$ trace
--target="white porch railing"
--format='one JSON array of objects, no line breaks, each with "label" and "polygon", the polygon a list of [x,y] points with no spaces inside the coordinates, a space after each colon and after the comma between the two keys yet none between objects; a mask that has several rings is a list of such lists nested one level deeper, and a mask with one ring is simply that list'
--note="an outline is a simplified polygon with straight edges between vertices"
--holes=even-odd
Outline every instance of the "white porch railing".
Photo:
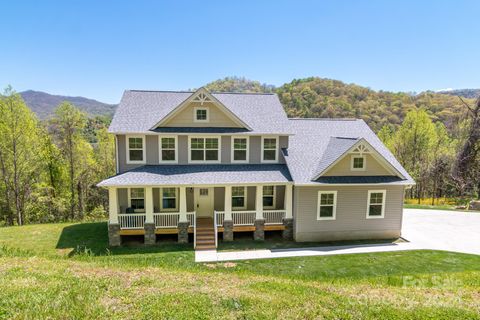
[{"label": "white porch railing", "polygon": [[[176,212],[163,212],[161,213],[154,213],[154,220],[156,228],[177,228],[178,224],[180,220],[180,213]],[[187,219],[189,223],[189,227],[193,227],[195,223],[195,212],[191,212],[187,213]]]},{"label": "white porch railing", "polygon": [[218,212],[214,211],[214,229],[215,245],[216,249],[218,246],[218,232],[217,217],[217,213]]},{"label": "white porch railing", "polygon": [[232,214],[233,225],[245,226],[248,225],[254,225],[256,215],[256,211],[252,210],[254,211],[233,211]]},{"label": "white porch railing", "polygon": [[222,227],[223,225],[224,220],[225,216],[225,212],[215,211],[216,217],[216,224],[218,227]]},{"label": "white porch railing", "polygon": [[[194,240],[194,250],[196,247],[196,212],[193,212],[193,224]],[[188,218],[188,213],[187,216]],[[191,223],[192,225],[192,222]]]},{"label": "white porch railing", "polygon": [[195,217],[196,213],[194,212],[189,212],[191,213],[187,213],[187,220],[188,220],[190,224],[189,223],[189,227],[194,227],[195,225]]},{"label": "white porch railing", "polygon": [[263,214],[265,221],[265,225],[270,225],[283,224],[283,218],[285,217],[286,211],[287,210],[265,210],[264,209]]},{"label": "white porch railing", "polygon": [[180,217],[180,214],[176,212],[163,212],[161,213],[154,213],[153,215],[156,228],[177,228]]},{"label": "white porch railing", "polygon": [[135,214],[118,214],[119,223],[121,229],[144,229],[144,225],[146,216],[145,214],[133,213]]}]

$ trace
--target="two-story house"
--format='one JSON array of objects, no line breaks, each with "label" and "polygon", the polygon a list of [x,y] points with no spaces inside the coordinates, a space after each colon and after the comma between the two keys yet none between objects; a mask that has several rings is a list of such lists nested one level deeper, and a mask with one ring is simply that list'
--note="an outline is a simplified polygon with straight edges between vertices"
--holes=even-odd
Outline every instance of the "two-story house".
[{"label": "two-story house", "polygon": [[252,232],[256,240],[264,239],[265,231],[281,230],[285,238],[300,241],[316,241],[393,238],[400,237],[404,189],[414,184],[413,180],[362,119],[288,119],[276,94],[212,93],[202,88],[194,92],[143,91],[137,90],[125,91],[108,131],[115,135],[116,147],[116,175],[98,184],[109,189],[109,239],[112,246],[121,245],[121,236],[144,234],[145,244],[155,244],[157,234],[178,234],[178,242],[189,242],[189,236],[197,249],[214,249],[220,239],[232,242],[237,232]]}]

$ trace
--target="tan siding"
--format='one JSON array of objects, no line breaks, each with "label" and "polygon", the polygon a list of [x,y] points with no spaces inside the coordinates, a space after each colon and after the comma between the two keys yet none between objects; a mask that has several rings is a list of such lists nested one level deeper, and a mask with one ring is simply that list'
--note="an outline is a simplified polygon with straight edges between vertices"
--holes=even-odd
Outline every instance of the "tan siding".
[{"label": "tan siding", "polygon": [[[357,186],[347,186],[343,187],[295,187],[294,196],[295,236],[297,241],[310,241],[352,239],[385,238],[400,236],[403,207],[403,186],[397,186],[379,187]],[[317,220],[317,202],[319,190],[330,191],[337,191],[336,220]],[[381,219],[366,219],[368,190],[382,190],[386,190],[386,196],[385,217]]]},{"label": "tan siding", "polygon": [[[165,124],[162,126],[169,127],[242,127],[237,124],[222,110],[213,103],[205,103],[201,105],[197,102],[191,103],[181,111],[177,114]],[[209,122],[194,122],[194,107],[207,107],[209,110]]]},{"label": "tan siding", "polygon": [[215,187],[214,190],[214,210],[220,211],[224,211],[225,190],[225,188],[223,187]]},{"label": "tan siding", "polygon": [[324,174],[324,176],[365,176],[386,175],[390,175],[392,174],[381,165],[374,157],[369,154],[366,154],[366,171],[351,171],[351,154],[347,154],[347,155]]},{"label": "tan siding", "polygon": [[126,188],[118,188],[117,191],[118,202],[120,213],[126,213],[126,210],[128,206],[128,189]]}]

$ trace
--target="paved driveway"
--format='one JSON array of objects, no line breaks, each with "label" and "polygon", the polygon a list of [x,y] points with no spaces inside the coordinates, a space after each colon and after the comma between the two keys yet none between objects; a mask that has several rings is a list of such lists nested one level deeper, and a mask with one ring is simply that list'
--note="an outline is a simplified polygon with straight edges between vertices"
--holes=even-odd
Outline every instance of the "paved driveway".
[{"label": "paved driveway", "polygon": [[435,210],[413,209],[404,209],[402,237],[408,240],[416,247],[428,249],[444,250],[476,254],[480,254],[480,213],[474,212],[470,212],[466,213],[462,212]]}]

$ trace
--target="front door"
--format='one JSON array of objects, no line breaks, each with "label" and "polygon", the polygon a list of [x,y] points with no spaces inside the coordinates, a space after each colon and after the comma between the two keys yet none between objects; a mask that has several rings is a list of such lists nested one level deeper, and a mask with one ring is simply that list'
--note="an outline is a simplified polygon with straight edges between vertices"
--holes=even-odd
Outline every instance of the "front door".
[{"label": "front door", "polygon": [[194,195],[196,207],[196,213],[197,217],[213,217],[214,201],[214,196],[213,194],[214,188],[194,188]]}]

